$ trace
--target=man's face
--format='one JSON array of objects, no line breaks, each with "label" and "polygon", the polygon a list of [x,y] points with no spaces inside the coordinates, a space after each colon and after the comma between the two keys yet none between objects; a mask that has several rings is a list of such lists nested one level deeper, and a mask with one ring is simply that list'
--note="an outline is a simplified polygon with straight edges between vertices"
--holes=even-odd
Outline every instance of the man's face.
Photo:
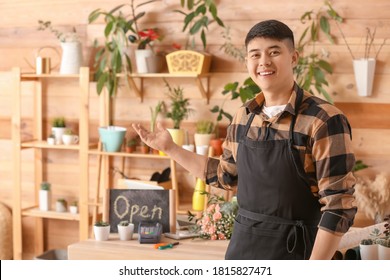
[{"label": "man's face", "polygon": [[247,49],[246,65],[247,65],[248,72],[251,77],[260,87],[264,92],[275,93],[281,90],[290,89],[294,80],[293,67],[296,66],[298,58],[298,54],[289,44],[287,40],[280,41],[273,39],[266,38],[260,37],[262,38],[256,38],[249,42]]}]

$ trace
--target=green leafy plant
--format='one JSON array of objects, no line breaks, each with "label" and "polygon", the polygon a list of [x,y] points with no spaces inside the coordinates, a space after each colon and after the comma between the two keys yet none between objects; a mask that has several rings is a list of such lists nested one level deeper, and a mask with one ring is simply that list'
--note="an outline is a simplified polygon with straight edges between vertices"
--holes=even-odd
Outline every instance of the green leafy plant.
[{"label": "green leafy plant", "polygon": [[185,32],[187,31],[189,35],[188,39],[186,43],[186,49],[188,48],[195,49],[195,36],[199,35],[203,45],[203,49],[206,49],[207,42],[206,35],[209,25],[215,22],[221,27],[224,27],[224,23],[218,16],[217,6],[214,0],[180,0],[181,7],[186,11],[180,10],[176,10],[174,11],[184,15],[184,25],[182,31]]},{"label": "green leafy plant", "polygon": [[43,30],[48,30],[54,34],[60,42],[77,42],[79,41],[79,37],[76,31],[75,27],[73,27],[72,32],[63,32],[53,27],[51,21],[47,21],[39,20],[38,23],[39,25],[38,30],[45,31]]},{"label": "green leafy plant", "polygon": [[155,107],[154,110],[151,106],[150,108],[151,116],[150,131],[153,132],[154,132],[158,115],[158,114],[162,112],[163,108],[163,101],[159,101]]},{"label": "green leafy plant", "polygon": [[[127,52],[129,41],[138,43],[138,48],[144,48],[156,39],[156,35],[146,31],[139,31],[138,20],[144,16],[145,12],[137,13],[137,9],[149,3],[155,2],[159,0],[145,1],[135,6],[135,0],[131,0],[130,4],[122,4],[108,11],[97,9],[90,13],[88,19],[89,24],[95,22],[98,18],[103,17],[106,26],[104,30],[105,42],[104,47],[99,49],[95,56],[95,65],[96,69],[95,78],[97,81],[96,89],[99,96],[104,87],[108,90],[110,97],[116,94],[118,86],[118,74],[123,72],[126,74],[132,71],[132,67],[130,59]],[[132,18],[128,19],[129,16],[125,14],[120,10],[126,6],[130,6]],[[95,41],[95,47],[97,47],[97,41]]]},{"label": "green leafy plant", "polygon": [[214,130],[214,123],[212,121],[206,120],[201,120],[196,123],[196,133],[203,134],[211,134]]},{"label": "green leafy plant", "polygon": [[184,89],[180,86],[175,87],[171,87],[169,83],[164,79],[166,87],[168,88],[168,97],[171,101],[170,108],[171,109],[166,111],[166,117],[172,119],[174,124],[174,129],[180,129],[181,122],[188,117],[191,111],[192,111],[189,107],[190,103],[188,98],[184,98]]},{"label": "green leafy plant", "polygon": [[94,226],[100,227],[104,227],[109,226],[109,223],[104,221],[98,220],[100,221],[96,221],[94,224]]},{"label": "green leafy plant", "polygon": [[377,244],[390,248],[390,214],[384,217],[384,221],[386,222],[384,226],[383,236],[380,237],[376,239],[376,244]]},{"label": "green leafy plant", "polygon": [[363,162],[362,160],[357,160],[355,163],[354,167],[353,167],[352,171],[355,172],[359,170],[360,170],[370,167],[364,163]]},{"label": "green leafy plant", "polygon": [[72,201],[70,204],[70,206],[78,206],[78,201]]},{"label": "green leafy plant", "polygon": [[63,117],[57,117],[53,119],[52,122],[52,127],[65,127],[66,125],[65,118]]},{"label": "green leafy plant", "polygon": [[64,135],[72,135],[73,134],[72,129],[68,128],[64,131]]},{"label": "green leafy plant", "polygon": [[119,224],[121,226],[128,226],[130,224],[129,221],[120,221]]},{"label": "green leafy plant", "polygon": [[135,138],[129,138],[131,139],[127,140],[126,145],[128,147],[135,147],[137,144],[137,139]]},{"label": "green leafy plant", "polygon": [[49,191],[51,187],[51,184],[48,182],[41,182],[40,187],[41,190],[44,190]]}]

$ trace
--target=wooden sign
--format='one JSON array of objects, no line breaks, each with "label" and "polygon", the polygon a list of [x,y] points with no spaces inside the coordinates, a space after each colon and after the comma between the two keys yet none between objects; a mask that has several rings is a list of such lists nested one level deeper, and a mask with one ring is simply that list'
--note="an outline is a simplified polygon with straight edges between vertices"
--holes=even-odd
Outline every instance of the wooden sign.
[{"label": "wooden sign", "polygon": [[138,226],[141,221],[149,221],[162,223],[163,228],[163,232],[168,232],[172,231],[172,223],[175,223],[175,218],[176,214],[172,205],[174,205],[172,191],[173,190],[143,190],[121,189],[109,189],[109,221],[111,228],[110,232],[117,232],[117,226],[120,221],[129,221],[130,223],[134,223],[134,232],[138,233]]}]

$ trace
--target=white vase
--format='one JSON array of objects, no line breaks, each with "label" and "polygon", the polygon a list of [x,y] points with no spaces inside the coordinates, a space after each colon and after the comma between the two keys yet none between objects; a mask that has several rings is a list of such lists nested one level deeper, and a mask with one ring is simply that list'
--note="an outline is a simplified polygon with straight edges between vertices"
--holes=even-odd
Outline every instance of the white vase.
[{"label": "white vase", "polygon": [[378,260],[378,246],[377,244],[367,245],[363,245],[361,244],[359,245],[361,258],[363,260]]},{"label": "white vase", "polygon": [[42,211],[48,211],[50,210],[51,200],[51,194],[50,190],[39,190],[39,209]]},{"label": "white vase", "polygon": [[126,226],[118,225],[118,232],[120,240],[126,241],[127,240],[131,240],[133,235],[134,229],[134,224],[131,223]]},{"label": "white vase", "polygon": [[55,139],[55,143],[56,145],[63,144],[62,136],[63,136],[66,129],[65,127],[52,127],[52,134],[54,135]]},{"label": "white vase", "polygon": [[70,213],[73,214],[77,214],[78,212],[78,206],[75,205],[71,205],[69,208]]},{"label": "white vase", "polygon": [[135,54],[137,70],[138,73],[150,73],[154,71],[151,71],[156,69],[148,69],[151,67],[148,67],[148,62],[147,58],[154,56],[154,55],[151,49],[137,49],[136,51],[135,49]]},{"label": "white vase", "polygon": [[359,96],[371,96],[373,85],[375,70],[376,61],[374,58],[371,58],[367,59],[353,60],[353,65],[355,77],[358,93]]},{"label": "white vase", "polygon": [[94,226],[94,231],[95,239],[98,241],[104,241],[108,240],[110,231],[110,227],[109,225],[107,226]]},{"label": "white vase", "polygon": [[56,212],[66,212],[67,210],[66,202],[62,201],[56,201]]},{"label": "white vase", "polygon": [[79,74],[79,70],[83,63],[82,50],[81,43],[79,42],[62,42],[61,44],[62,50],[62,54],[60,70],[60,74]]},{"label": "white vase", "polygon": [[390,260],[390,248],[379,244],[378,247],[378,259],[381,260]]},{"label": "white vase", "polygon": [[210,144],[210,140],[215,138],[215,134],[205,134],[195,133],[194,136],[194,141],[196,146],[202,146],[206,145],[209,146]]}]

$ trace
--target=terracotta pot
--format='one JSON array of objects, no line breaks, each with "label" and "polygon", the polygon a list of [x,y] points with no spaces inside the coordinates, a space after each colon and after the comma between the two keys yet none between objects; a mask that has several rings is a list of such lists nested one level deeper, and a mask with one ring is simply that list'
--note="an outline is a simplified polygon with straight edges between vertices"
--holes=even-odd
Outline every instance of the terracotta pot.
[{"label": "terracotta pot", "polygon": [[145,145],[141,145],[141,152],[144,154],[148,154],[150,150],[149,146]]},{"label": "terracotta pot", "polygon": [[213,156],[218,156],[222,155],[223,151],[222,147],[223,141],[223,139],[219,138],[215,138],[217,139],[211,139],[210,141],[210,145],[213,149]]},{"label": "terracotta pot", "polygon": [[134,146],[126,146],[125,150],[126,150],[127,153],[132,153],[136,151],[136,147]]}]

